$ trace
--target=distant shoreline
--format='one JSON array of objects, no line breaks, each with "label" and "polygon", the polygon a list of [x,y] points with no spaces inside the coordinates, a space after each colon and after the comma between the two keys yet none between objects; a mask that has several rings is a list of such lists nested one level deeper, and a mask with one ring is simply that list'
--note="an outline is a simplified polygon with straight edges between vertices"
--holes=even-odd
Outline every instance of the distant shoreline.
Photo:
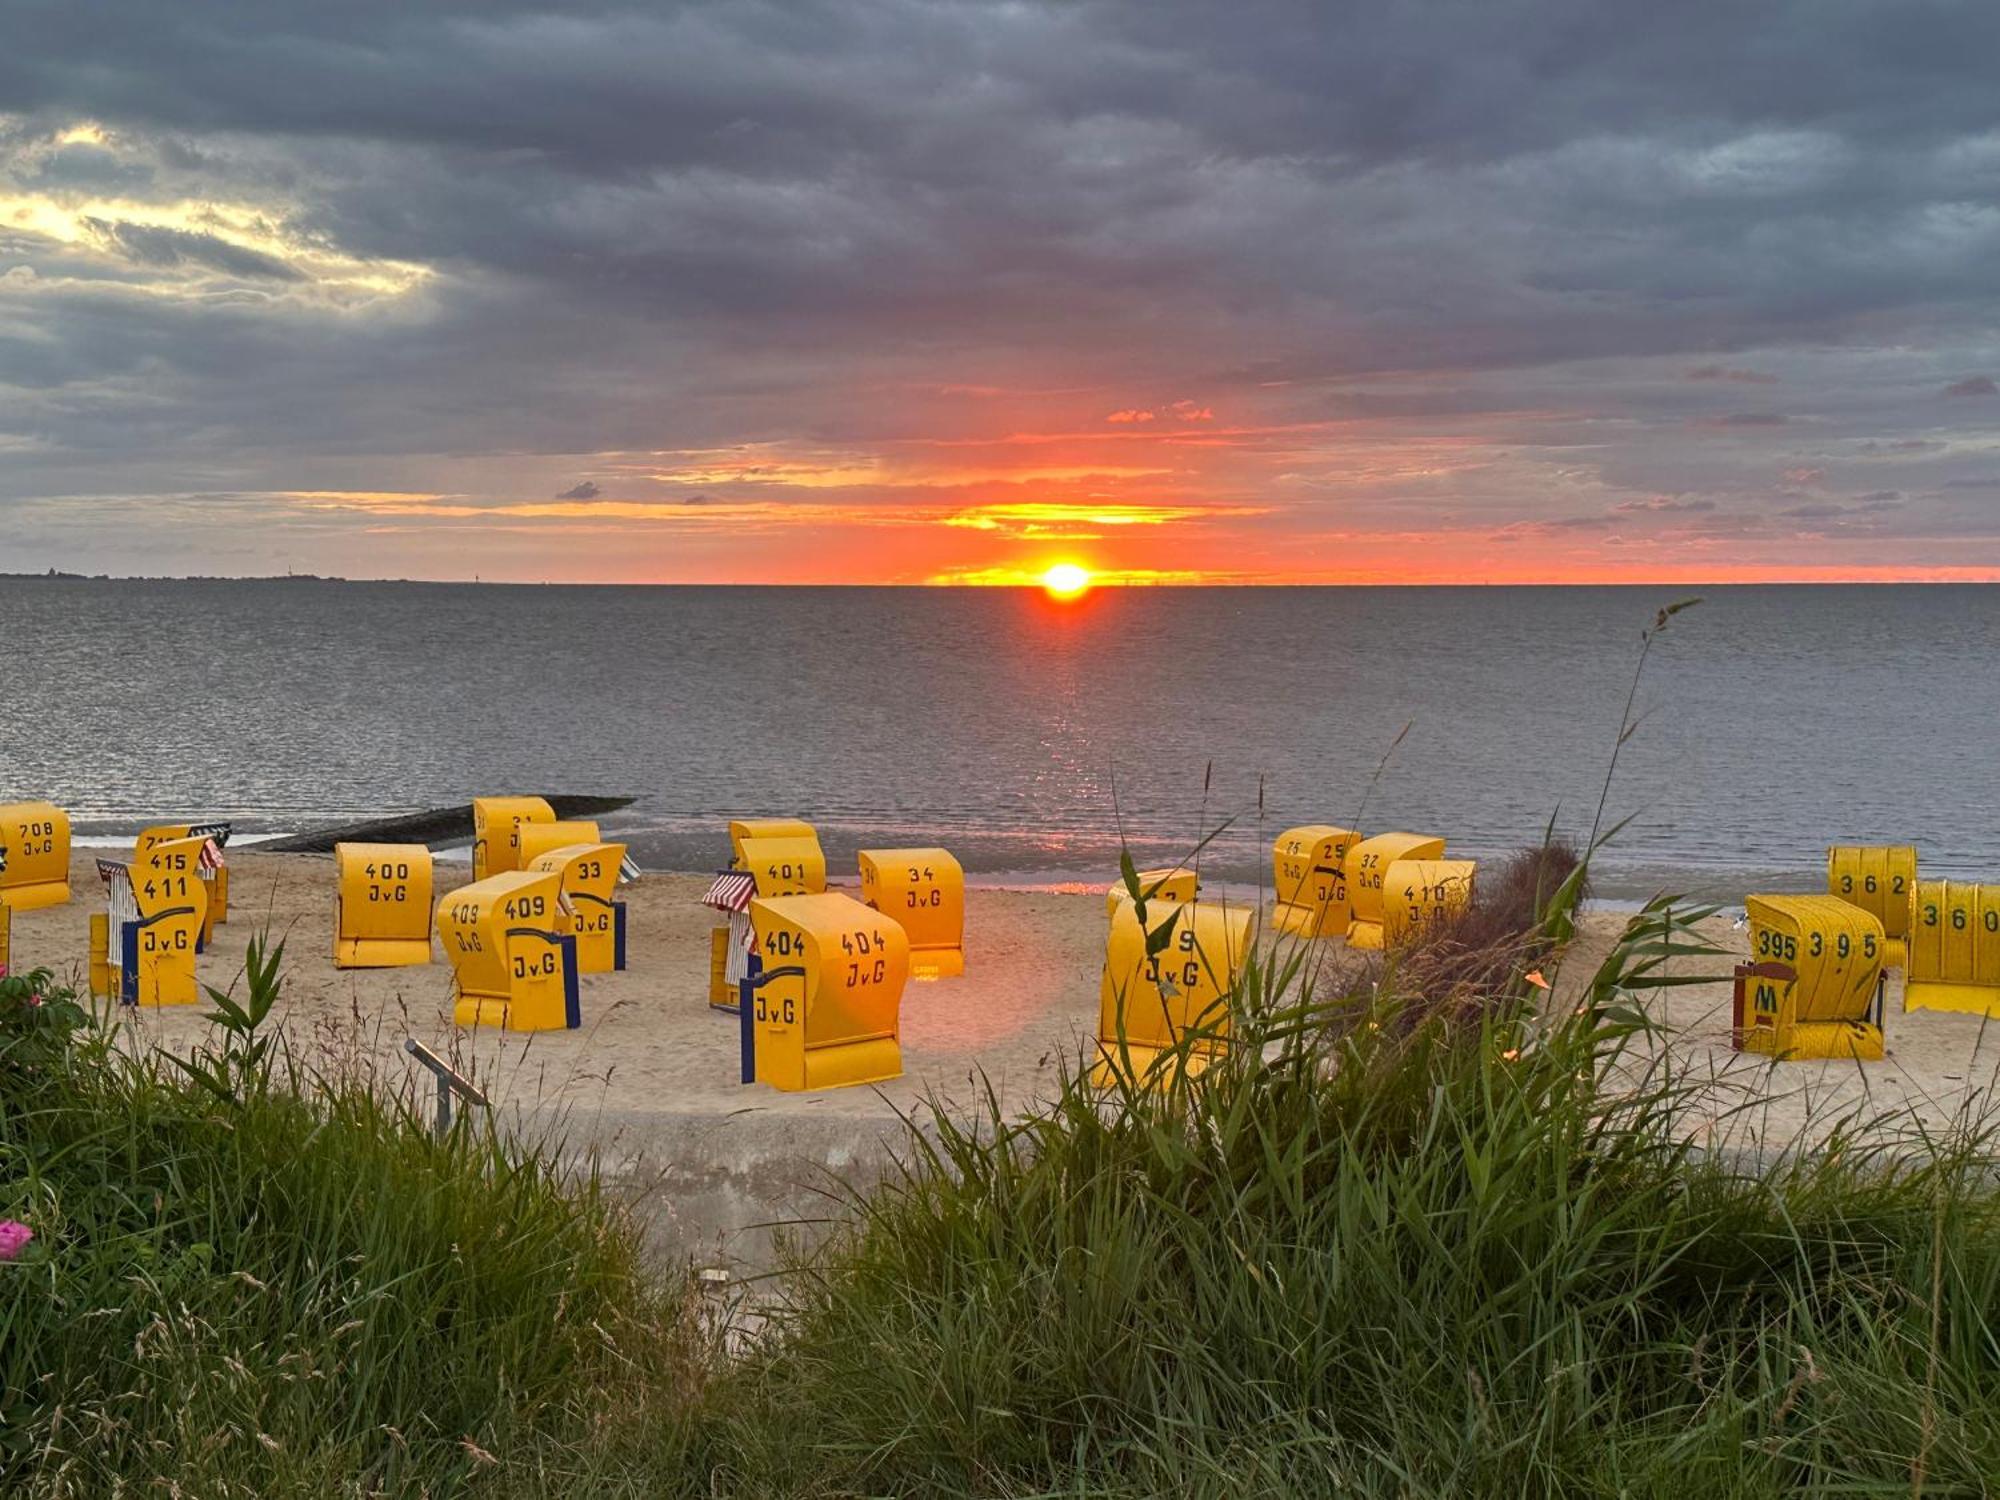
[{"label": "distant shoreline", "polygon": [[[1010,584],[901,582],[845,582],[528,580],[469,578],[353,577],[299,573],[259,575],[139,575],[85,574],[51,569],[39,572],[0,572],[0,583],[70,582],[131,583],[398,585],[422,587],[694,590],[851,591],[1043,593],[1042,583]],[[1439,590],[1525,591],[1570,590],[1627,591],[1858,588],[1980,588],[2000,585],[2000,574],[1989,578],[1792,578],[1723,581],[1675,579],[1629,581],[1559,580],[1497,582],[1482,580],[1358,580],[1341,582],[1229,581],[1210,583],[1151,582],[1108,579],[1092,583],[1091,594],[1137,591],[1153,592]]]}]

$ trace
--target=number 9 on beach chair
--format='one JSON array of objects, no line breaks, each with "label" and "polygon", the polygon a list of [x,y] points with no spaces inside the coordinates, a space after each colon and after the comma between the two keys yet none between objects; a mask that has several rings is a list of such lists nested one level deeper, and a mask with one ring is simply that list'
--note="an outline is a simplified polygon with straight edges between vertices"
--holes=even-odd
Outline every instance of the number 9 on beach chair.
[{"label": "number 9 on beach chair", "polygon": [[1188,1037],[1188,1071],[1204,1070],[1225,1044],[1230,1022],[1229,1000],[1248,949],[1253,911],[1218,905],[1148,903],[1147,919],[1155,933],[1166,930],[1165,946],[1152,953],[1135,905],[1128,900],[1113,911],[1100,987],[1100,1017],[1093,1080],[1103,1087],[1122,1074],[1155,1087],[1167,1079],[1160,1057]]}]

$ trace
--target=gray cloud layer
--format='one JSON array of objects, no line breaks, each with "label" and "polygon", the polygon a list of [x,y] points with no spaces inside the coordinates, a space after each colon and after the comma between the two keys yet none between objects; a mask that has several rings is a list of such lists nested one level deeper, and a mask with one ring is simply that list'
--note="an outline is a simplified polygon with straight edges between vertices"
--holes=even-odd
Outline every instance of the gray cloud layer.
[{"label": "gray cloud layer", "polygon": [[[1912,534],[1963,535],[1983,523],[1938,496],[1989,461],[1972,426],[1991,392],[2000,237],[2000,8],[1970,4],[1433,0],[1409,5],[920,3],[623,5],[200,3],[14,1],[0,78],[0,544],[77,547],[72,520],[104,497],[402,485],[454,492],[499,490],[481,457],[549,456],[518,495],[589,501],[617,491],[564,456],[762,443],[870,444],[974,432],[993,417],[951,387],[1081,393],[1008,408],[1010,422],[1196,398],[1237,422],[1370,421],[1584,454],[1607,495],[1582,509],[1502,474],[1488,496],[1391,496],[1400,525],[1614,527],[1828,520],[1777,478],[1812,465],[1858,494],[1896,487]],[[60,235],[6,202],[63,205],[74,219]],[[1860,443],[1938,442],[1850,469]],[[1302,533],[1326,525],[1323,499],[1292,512]]]}]

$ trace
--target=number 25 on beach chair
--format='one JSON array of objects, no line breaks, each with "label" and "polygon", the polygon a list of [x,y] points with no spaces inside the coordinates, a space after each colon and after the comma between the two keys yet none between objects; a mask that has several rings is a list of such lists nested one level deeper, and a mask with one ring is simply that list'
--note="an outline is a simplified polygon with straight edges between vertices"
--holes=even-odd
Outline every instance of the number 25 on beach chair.
[{"label": "number 25 on beach chair", "polygon": [[560,905],[560,876],[548,871],[510,871],[450,892],[437,905],[435,921],[439,939],[454,969],[458,992],[454,1018],[460,1026],[490,1025],[517,1031],[578,1028],[581,1024],[574,937]]},{"label": "number 25 on beach chair", "polygon": [[901,1076],[900,1001],[910,965],[909,941],[899,922],[838,892],[753,899],[749,907],[758,947],[757,962],[742,983],[743,1078],[790,1092],[876,1082]]},{"label": "number 25 on beach chair", "polygon": [[1325,825],[1307,825],[1288,830],[1277,838],[1273,847],[1274,930],[1303,938],[1344,937],[1352,918],[1345,863],[1347,853],[1363,836],[1357,831]]},{"label": "number 25 on beach chair", "polygon": [[70,819],[64,811],[47,802],[22,802],[0,805],[0,899],[16,910],[26,911],[69,902],[69,864],[71,848]]},{"label": "number 25 on beach chair", "polygon": [[338,969],[381,968],[428,965],[432,962],[433,855],[424,844],[342,843],[334,849],[337,878],[333,957]]}]

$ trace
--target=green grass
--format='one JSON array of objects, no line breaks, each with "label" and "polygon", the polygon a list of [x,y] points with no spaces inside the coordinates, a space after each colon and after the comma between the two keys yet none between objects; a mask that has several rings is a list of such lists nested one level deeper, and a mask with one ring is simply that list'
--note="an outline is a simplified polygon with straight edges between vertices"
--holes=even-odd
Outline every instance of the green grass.
[{"label": "green grass", "polygon": [[101,1496],[169,1480],[186,1496],[440,1492],[492,1465],[481,1454],[505,1448],[618,1360],[617,1342],[670,1308],[638,1275],[634,1241],[588,1181],[569,1180],[532,1154],[519,1158],[473,1121],[435,1142],[422,1118],[360,1086],[301,1073],[254,1028],[276,991],[276,953],[262,970],[253,946],[247,1009],[226,1005],[242,1022],[190,1070],[126,1055],[44,976],[0,981],[0,1216],[28,1221],[38,1237],[23,1258],[0,1269],[0,1490],[10,1494]]},{"label": "green grass", "polygon": [[642,1274],[634,1233],[596,1187],[466,1121],[438,1143],[421,1113],[296,1068],[258,1029],[277,968],[260,957],[208,1056],[187,1068],[118,1053],[43,979],[0,987],[0,1216],[27,1219],[39,1237],[22,1261],[0,1266],[1,1490],[10,1495],[1634,1495],[1983,1495],[2000,1475],[2000,1216],[1990,1131],[1974,1119],[1935,1139],[1857,1123],[1814,1155],[1758,1162],[1694,1155],[1676,1120],[1687,1090],[1672,1074],[1619,1066],[1673,960],[1706,953],[1683,912],[1644,912],[1566,1016],[1539,1016],[1511,977],[1483,1005],[1306,993],[1296,947],[1260,951],[1237,995],[1235,1045],[1199,1078],[1171,1068],[1166,1088],[1091,1088],[1079,1064],[1050,1105],[1023,1117],[934,1106],[911,1121],[902,1171],[852,1204],[852,1221],[777,1279],[727,1351],[679,1287]]}]

